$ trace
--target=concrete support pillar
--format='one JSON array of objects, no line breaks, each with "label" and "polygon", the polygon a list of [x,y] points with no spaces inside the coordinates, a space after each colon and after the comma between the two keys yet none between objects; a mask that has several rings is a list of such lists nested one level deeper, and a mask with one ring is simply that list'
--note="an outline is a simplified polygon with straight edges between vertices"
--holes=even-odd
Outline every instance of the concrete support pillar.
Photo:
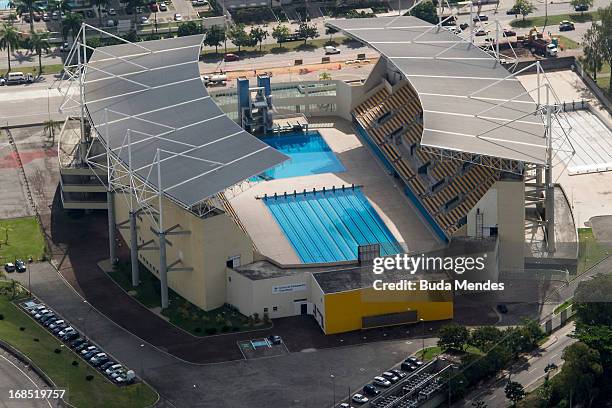
[{"label": "concrete support pillar", "polygon": [[111,265],[115,264],[117,258],[116,251],[116,241],[115,239],[116,223],[114,207],[114,197],[113,192],[107,190],[107,203],[108,217],[109,239],[109,254]]},{"label": "concrete support pillar", "polygon": [[161,308],[165,310],[168,306],[168,289],[167,270],[166,247],[166,243],[165,232],[158,232],[159,241],[160,263],[159,273],[161,290]]},{"label": "concrete support pillar", "polygon": [[[536,178],[535,183],[537,187],[536,190],[536,194],[539,196],[536,198],[541,198],[540,196],[542,192],[543,186],[544,188],[543,171],[543,167],[541,166],[537,166],[536,169]],[[536,205],[539,214],[542,214],[543,207],[544,207],[541,202],[536,203]]]},{"label": "concrete support pillar", "polygon": [[137,228],[137,222],[136,212],[132,210],[130,213],[130,245],[131,261],[132,283],[133,288],[139,286],[139,274],[138,251]]},{"label": "concrete support pillar", "polygon": [[555,223],[554,210],[554,189],[555,189],[553,180],[552,151],[553,150],[552,143],[552,111],[553,107],[548,103],[546,116],[547,126],[547,136],[548,140],[547,153],[547,160],[545,173],[546,193],[546,209],[545,214],[546,214],[548,253],[554,253],[556,249],[554,227]]}]

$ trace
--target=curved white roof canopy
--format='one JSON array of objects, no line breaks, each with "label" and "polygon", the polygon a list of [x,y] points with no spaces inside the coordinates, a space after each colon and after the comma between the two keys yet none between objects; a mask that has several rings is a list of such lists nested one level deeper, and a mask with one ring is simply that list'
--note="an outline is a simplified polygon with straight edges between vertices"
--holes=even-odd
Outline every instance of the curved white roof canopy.
[{"label": "curved white roof canopy", "polygon": [[[84,91],[86,109],[97,132],[110,151],[127,166],[131,163],[131,170],[156,191],[163,190],[164,194],[185,207],[189,208],[229,187],[280,163],[288,158],[242,129],[221,110],[208,94],[199,75],[198,59],[203,36],[199,35],[170,39],[117,45],[99,48],[94,51],[86,68]],[[161,182],[157,176],[157,152],[159,148],[161,157],[160,164]]]},{"label": "curved white roof canopy", "polygon": [[337,20],[328,20],[326,24],[374,48],[408,80],[419,96],[423,112],[423,133],[421,142],[424,146],[496,157],[544,165],[546,156],[545,128],[540,115],[535,113],[537,105],[522,84],[490,55],[478,47],[443,28],[433,25],[411,16]]}]

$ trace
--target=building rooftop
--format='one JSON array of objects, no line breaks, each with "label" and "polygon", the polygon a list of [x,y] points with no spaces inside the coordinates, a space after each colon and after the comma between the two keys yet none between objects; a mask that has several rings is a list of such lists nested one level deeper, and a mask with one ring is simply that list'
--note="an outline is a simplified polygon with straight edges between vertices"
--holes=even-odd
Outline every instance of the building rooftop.
[{"label": "building rooftop", "polygon": [[198,62],[203,35],[196,35],[169,39],[116,45],[96,48],[87,65],[85,72],[84,98],[87,112],[101,140],[125,168],[129,169],[150,188],[156,191],[163,190],[164,194],[184,207],[189,208],[239,182],[264,171],[284,161],[287,157],[242,129],[224,113],[209,95],[200,78]]},{"label": "building rooftop", "polygon": [[422,145],[440,149],[477,154],[539,164],[545,163],[546,151],[544,124],[540,115],[534,115],[537,105],[522,84],[507,71],[494,56],[443,27],[432,25],[412,16],[329,20],[325,23],[376,49],[390,64],[391,71],[395,70],[410,83],[417,93],[423,110],[423,126]]}]

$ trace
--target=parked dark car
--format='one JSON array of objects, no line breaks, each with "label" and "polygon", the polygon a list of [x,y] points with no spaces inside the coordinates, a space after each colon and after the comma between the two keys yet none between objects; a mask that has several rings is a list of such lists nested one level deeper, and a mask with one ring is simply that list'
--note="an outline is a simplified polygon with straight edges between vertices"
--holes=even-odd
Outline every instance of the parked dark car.
[{"label": "parked dark car", "polygon": [[418,368],[411,362],[406,361],[401,364],[401,369],[405,371],[410,372],[414,371]]},{"label": "parked dark car", "polygon": [[99,368],[101,371],[105,371],[107,369],[111,366],[117,363],[113,362],[115,361],[109,360],[108,361],[103,363]]},{"label": "parked dark car", "polygon": [[274,345],[278,345],[282,344],[282,340],[280,336],[276,335],[272,335],[268,337],[269,342]]},{"label": "parked dark car", "polygon": [[75,348],[86,342],[86,341],[84,338],[80,337],[76,339],[72,341],[71,341],[69,345],[73,348]]},{"label": "parked dark car", "polygon": [[224,61],[227,62],[239,61],[240,59],[241,58],[237,55],[232,53],[226,53],[224,57]]},{"label": "parked dark car", "polygon": [[507,307],[505,304],[498,304],[497,307],[497,309],[500,313],[505,314],[508,312],[508,308]]},{"label": "parked dark car", "polygon": [[364,394],[368,395],[369,396],[375,396],[379,394],[381,392],[372,384],[368,384],[364,386],[363,389]]},{"label": "parked dark car", "polygon": [[576,5],[575,7],[575,11],[581,12],[586,11],[588,11],[588,5],[584,4],[580,4],[582,5]]},{"label": "parked dark car", "polygon": [[393,369],[389,371],[391,372],[400,378],[403,378],[407,376],[408,375],[404,372],[397,369]]},{"label": "parked dark car", "polygon": [[16,271],[19,273],[27,272],[26,271],[26,265],[24,261],[20,259],[17,259],[15,262]]},{"label": "parked dark car", "polygon": [[80,333],[75,331],[67,334],[62,337],[62,338],[65,342],[69,342],[79,338],[80,334]]}]

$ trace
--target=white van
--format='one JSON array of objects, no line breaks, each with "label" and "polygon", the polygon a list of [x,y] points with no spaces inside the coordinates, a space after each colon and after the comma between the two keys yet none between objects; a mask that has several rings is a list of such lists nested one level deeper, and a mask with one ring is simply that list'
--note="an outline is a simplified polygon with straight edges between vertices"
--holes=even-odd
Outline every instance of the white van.
[{"label": "white van", "polygon": [[325,46],[324,49],[326,55],[335,54],[339,54],[340,52],[340,50],[334,46]]},{"label": "white van", "polygon": [[6,76],[5,81],[6,85],[17,84],[32,83],[33,81],[33,75],[31,74],[25,74],[22,72],[11,72]]}]

